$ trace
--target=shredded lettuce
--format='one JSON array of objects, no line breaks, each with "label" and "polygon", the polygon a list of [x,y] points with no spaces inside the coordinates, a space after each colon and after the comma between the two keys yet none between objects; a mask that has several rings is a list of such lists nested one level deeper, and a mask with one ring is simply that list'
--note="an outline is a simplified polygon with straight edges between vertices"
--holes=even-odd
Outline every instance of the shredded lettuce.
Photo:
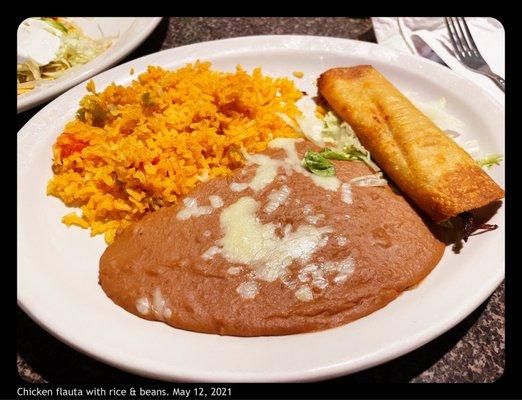
[{"label": "shredded lettuce", "polygon": [[41,20],[47,23],[57,29],[65,33],[68,33],[68,30],[63,24],[52,18],[46,17],[42,17]]},{"label": "shredded lettuce", "polygon": [[[331,145],[333,149],[324,149],[320,154],[326,159],[349,160],[359,160],[364,162],[377,172],[381,169],[372,161],[370,152],[362,145],[350,125],[344,121],[333,111],[329,110],[321,120],[314,113],[315,105],[309,98],[299,100],[299,107],[302,112],[302,116],[298,117],[295,122],[284,114],[280,115],[283,120],[295,129],[300,131],[310,140],[320,146]],[[466,126],[463,122],[451,115],[445,110],[446,100],[442,98],[436,101],[424,102],[415,100],[411,101],[450,137],[469,154],[480,166],[488,169],[500,164],[503,159],[502,154],[482,154],[477,140],[464,141],[460,131]]]},{"label": "shredded lettuce", "polygon": [[[360,142],[350,125],[343,121],[333,112],[329,110],[323,119],[324,127],[321,133],[327,138],[331,138],[331,141],[337,144],[347,156],[349,160],[360,160],[365,162],[376,171],[380,171],[380,169],[371,159],[371,155]],[[500,163],[503,159],[502,155],[497,153],[482,155],[478,141],[474,139],[461,143],[457,143],[469,154],[470,154],[481,167],[489,169],[496,165],[500,165]],[[454,140],[460,135],[451,131],[449,135]]]},{"label": "shredded lettuce", "polygon": [[500,165],[500,163],[503,159],[503,155],[496,153],[494,154],[489,154],[482,158],[477,158],[475,159],[478,164],[482,167],[484,168],[485,167],[489,169],[495,165]]},{"label": "shredded lettuce", "polygon": [[380,168],[371,160],[371,156],[369,152],[361,143],[353,130],[349,124],[343,121],[332,111],[328,111],[323,120],[324,126],[321,133],[327,138],[329,138],[347,155],[349,160],[359,160],[363,161],[373,169],[380,172]]},{"label": "shredded lettuce", "polygon": [[473,139],[474,140],[469,140],[460,144],[458,143],[481,167],[485,167],[489,169],[495,165],[499,165],[503,158],[502,154],[497,153],[487,154],[482,153],[477,140]]},{"label": "shredded lettuce", "polygon": [[325,158],[327,159],[340,160],[351,160],[350,155],[344,152],[339,151],[335,151],[331,149],[327,148],[324,148],[319,154]]},{"label": "shredded lettuce", "polygon": [[[313,173],[320,176],[331,176],[335,175],[335,166],[330,160],[348,161],[353,160],[360,159],[361,153],[358,149],[356,152],[356,156],[348,152],[342,151],[337,151],[330,148],[324,148],[319,152],[308,150],[302,161],[303,166]],[[383,177],[383,172],[377,172],[377,173],[370,175],[359,177],[352,180],[353,183],[360,186],[384,186],[388,183]]]},{"label": "shredded lettuce", "polygon": [[446,99],[442,97],[436,100],[428,101],[423,101],[416,99],[412,95],[411,99],[412,103],[424,114],[430,119],[442,130],[456,132],[461,132],[465,128],[465,124],[460,120],[446,111],[446,107],[447,103]]}]

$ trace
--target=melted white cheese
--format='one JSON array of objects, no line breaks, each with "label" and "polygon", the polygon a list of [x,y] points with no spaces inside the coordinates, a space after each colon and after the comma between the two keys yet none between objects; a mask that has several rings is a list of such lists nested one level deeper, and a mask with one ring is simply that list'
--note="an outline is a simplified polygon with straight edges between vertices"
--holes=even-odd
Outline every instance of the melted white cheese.
[{"label": "melted white cheese", "polygon": [[216,209],[222,207],[224,203],[220,196],[216,195],[210,195],[209,198],[210,203],[213,208]]},{"label": "melted white cheese", "polygon": [[238,275],[241,271],[242,270],[241,267],[230,267],[229,269],[228,267],[227,273],[230,275]]},{"label": "melted white cheese", "polygon": [[313,286],[321,290],[325,289],[328,285],[328,281],[322,276],[316,276],[318,277],[314,277],[311,283],[312,285]]},{"label": "melted white cheese", "polygon": [[166,302],[163,296],[159,287],[154,289],[152,297],[152,310],[157,318],[161,319],[170,318],[172,313],[170,309],[166,306]]},{"label": "melted white cheese", "polygon": [[373,186],[384,186],[388,185],[386,180],[382,178],[382,172],[374,174],[358,177],[351,179],[350,182],[351,183],[357,186],[362,186],[366,187]]},{"label": "melted white cheese", "polygon": [[324,277],[325,271],[323,268],[315,264],[310,264],[299,270],[298,280],[303,283],[308,282],[313,286],[321,290],[325,289],[328,285],[328,280]]},{"label": "melted white cheese", "polygon": [[291,191],[289,187],[284,184],[279,190],[275,190],[270,193],[268,197],[269,201],[263,210],[267,213],[271,213],[274,211],[282,204],[287,200],[289,195]]},{"label": "melted white cheese", "polygon": [[220,253],[221,251],[221,249],[220,248],[216,246],[212,246],[203,253],[201,257],[206,260],[209,260],[213,258],[214,256],[215,255]]},{"label": "melted white cheese", "polygon": [[221,256],[233,263],[245,264],[253,268],[255,278],[271,282],[284,275],[288,267],[295,261],[305,263],[316,250],[326,245],[328,239],[326,234],[332,232],[332,227],[323,227],[319,228],[312,226],[302,225],[292,232],[290,225],[285,226],[284,237],[278,237],[275,232],[276,227],[273,223],[262,224],[256,214],[260,206],[258,202],[250,197],[243,197],[222,211],[220,218],[220,222],[224,237],[218,242],[222,247]]},{"label": "melted white cheese", "polygon": [[313,300],[313,294],[311,290],[308,285],[304,285],[300,287],[295,291],[295,297],[299,300],[305,302],[307,302]]},{"label": "melted white cheese", "polygon": [[176,216],[178,220],[186,220],[192,217],[199,217],[199,216],[211,214],[213,210],[213,208],[209,206],[198,206],[197,200],[193,198],[187,197],[182,201],[185,207],[178,212]]},{"label": "melted white cheese", "polygon": [[[333,176],[329,177],[325,177],[309,173],[309,176],[312,180],[315,185],[320,187],[326,190],[335,191],[339,188],[341,182],[340,181],[337,177]],[[304,170],[304,166],[302,169]]]},{"label": "melted white cheese", "polygon": [[311,277],[311,274],[316,273],[319,269],[318,265],[314,264],[309,264],[299,270],[298,279],[302,282],[306,282],[310,281]]},{"label": "melted white cheese", "polygon": [[150,304],[148,298],[144,297],[143,297],[136,300],[136,309],[137,309],[139,313],[144,315],[149,313],[150,311]]},{"label": "melted white cheese", "polygon": [[236,289],[236,290],[240,295],[242,297],[247,299],[251,299],[255,297],[259,292],[259,285],[257,282],[253,281],[248,281],[239,285]]},{"label": "melted white cheese", "polygon": [[287,157],[284,161],[286,162],[289,167],[293,168],[297,165],[301,165],[295,146],[296,143],[304,141],[302,139],[282,138],[277,138],[269,142],[268,147],[274,149],[283,149],[286,153]]},{"label": "melted white cheese", "polygon": [[255,155],[248,154],[246,157],[248,163],[258,165],[254,177],[248,185],[251,188],[255,191],[258,191],[262,189],[272,182],[277,175],[278,168],[282,163],[278,160],[273,159],[263,154],[253,154]]},{"label": "melted white cheese", "polygon": [[306,219],[307,222],[313,225],[317,224],[317,223],[320,219],[324,218],[324,214],[319,214],[317,215],[307,215],[305,219]]},{"label": "melted white cheese", "polygon": [[341,186],[341,200],[347,204],[351,204],[353,201],[351,189],[351,185],[348,183],[343,183]]},{"label": "melted white cheese", "polygon": [[[303,283],[307,283],[320,290],[324,290],[329,284],[327,277],[328,274],[337,273],[332,281],[336,284],[340,284],[346,281],[353,272],[355,268],[355,260],[350,256],[345,259],[337,262],[325,262],[322,258],[318,259],[319,264],[308,264],[300,269],[297,277],[297,281]],[[291,281],[291,279],[287,278],[287,286],[292,287],[289,285],[297,283],[295,281]]]},{"label": "melted white cheese", "polygon": [[[244,190],[248,188],[250,184],[246,183],[242,183],[234,182],[230,184],[230,187],[231,191],[235,192],[239,192]],[[243,172],[245,172],[244,170]]]},{"label": "melted white cheese", "polygon": [[345,282],[347,279],[353,272],[355,268],[355,262],[353,258],[349,257],[337,263],[336,264],[336,268],[338,272],[338,273],[334,279],[335,284],[339,284]]}]

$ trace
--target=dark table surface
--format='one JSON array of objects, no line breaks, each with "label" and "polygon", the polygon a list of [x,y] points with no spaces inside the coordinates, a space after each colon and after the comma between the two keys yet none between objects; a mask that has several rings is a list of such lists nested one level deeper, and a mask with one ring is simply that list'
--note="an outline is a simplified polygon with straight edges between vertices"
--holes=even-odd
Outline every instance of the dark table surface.
[{"label": "dark table surface", "polygon": [[[504,283],[481,306],[455,327],[435,340],[404,356],[377,367],[335,380],[336,383],[371,382],[493,382],[503,374],[505,357],[504,314]],[[164,18],[151,36],[121,63],[161,50],[203,41],[239,36],[273,34],[296,34],[340,37],[371,41],[375,41],[370,19],[364,18],[297,17],[247,18],[176,18]],[[22,310],[18,308],[17,334],[17,365],[20,376],[25,380],[33,382],[77,383],[81,382],[98,383],[134,383],[151,382],[151,380],[126,373],[101,363],[76,351],[57,340],[33,322]],[[44,105],[17,115],[17,124],[20,129]]]}]

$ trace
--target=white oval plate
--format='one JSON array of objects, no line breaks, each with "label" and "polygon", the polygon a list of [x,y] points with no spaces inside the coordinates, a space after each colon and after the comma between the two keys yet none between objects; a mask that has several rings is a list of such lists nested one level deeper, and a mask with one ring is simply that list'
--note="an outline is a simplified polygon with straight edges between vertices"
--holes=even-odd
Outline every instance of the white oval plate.
[{"label": "white oval plate", "polygon": [[17,113],[22,112],[53,98],[59,94],[85,80],[97,74],[115,64],[130,53],[142,43],[152,32],[161,21],[161,17],[92,17],[91,20],[98,25],[105,36],[117,36],[116,40],[107,51],[84,65],[71,69],[55,80],[43,83],[33,90],[22,95],[17,96]]},{"label": "white oval plate", "polygon": [[[74,116],[79,101],[86,92],[83,84],[65,93],[36,114],[18,133],[18,301],[23,310],[48,331],[69,345],[106,363],[137,374],[164,380],[201,381],[313,381],[355,372],[385,362],[417,348],[454,326],[483,302],[504,279],[504,207],[500,208],[492,221],[500,226],[496,231],[472,237],[458,255],[448,247],[440,263],[418,288],[407,292],[384,308],[366,317],[344,326],[320,332],[279,337],[238,338],[196,333],[175,329],[162,323],[145,321],[113,304],[98,285],[98,261],[105,247],[102,237],[91,238],[86,230],[65,227],[59,220],[68,210],[57,198],[45,196],[46,184],[51,177],[51,147],[66,122]],[[315,93],[315,78],[327,68],[371,63],[401,89],[417,93],[419,100],[433,100],[446,97],[448,110],[466,123],[464,137],[478,139],[484,151],[504,153],[504,110],[486,92],[443,67],[420,58],[394,52],[374,44],[334,38],[302,36],[258,36],[207,42],[167,50],[118,66],[95,77],[96,86],[100,90],[110,83],[126,84],[130,82],[129,70],[133,66],[138,74],[149,65],[176,68],[199,59],[212,61],[215,69],[233,70],[238,62],[248,69],[261,65],[266,74],[290,76],[295,69],[305,72],[305,78],[294,80],[309,94]],[[504,185],[504,164],[489,171],[500,185]]]}]

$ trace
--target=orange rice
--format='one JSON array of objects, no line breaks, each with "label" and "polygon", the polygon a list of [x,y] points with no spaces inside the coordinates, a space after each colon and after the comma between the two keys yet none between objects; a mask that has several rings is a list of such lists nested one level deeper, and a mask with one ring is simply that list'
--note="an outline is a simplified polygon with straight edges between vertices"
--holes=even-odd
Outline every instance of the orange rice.
[{"label": "orange rice", "polygon": [[144,214],[175,203],[201,181],[230,174],[244,163],[240,148],[252,153],[263,151],[271,139],[278,137],[297,137],[301,135],[280,118],[281,113],[294,120],[300,113],[295,103],[302,95],[290,79],[265,77],[258,67],[250,75],[238,65],[234,74],[213,71],[209,62],[197,62],[173,71],[151,66],[127,87],[111,84],[103,92],[97,93],[92,80],[86,87],[91,93],[82,98],[76,118],[67,124],[53,147],[53,178],[48,182],[47,193],[59,198],[68,206],[81,207],[81,215],[73,212],[64,216],[62,220],[67,226],[74,225],[91,229],[91,235],[104,233],[107,242],[111,243],[119,230],[140,219]]}]

